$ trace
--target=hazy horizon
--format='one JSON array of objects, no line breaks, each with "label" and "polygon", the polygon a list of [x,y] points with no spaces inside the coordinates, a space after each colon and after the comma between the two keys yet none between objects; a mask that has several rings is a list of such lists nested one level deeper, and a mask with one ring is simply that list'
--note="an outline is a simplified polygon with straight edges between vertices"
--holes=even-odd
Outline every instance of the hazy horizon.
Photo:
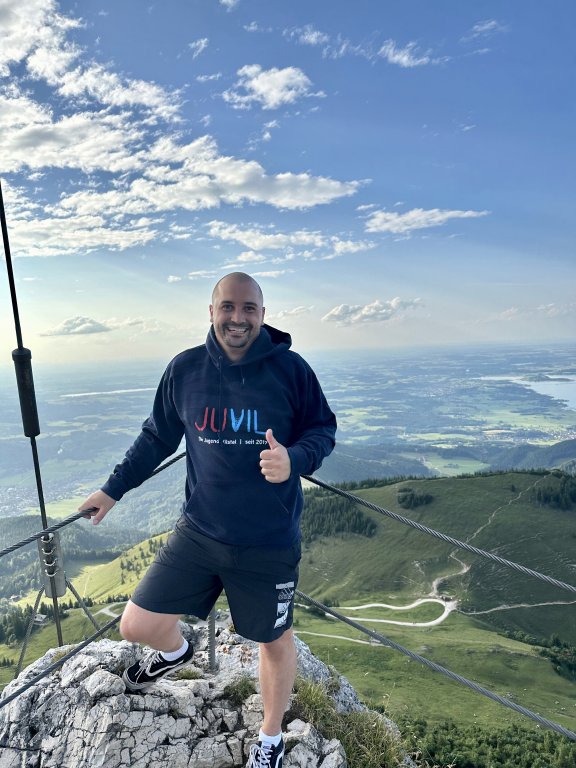
[{"label": "hazy horizon", "polygon": [[[350,356],[358,357],[379,356],[394,356],[420,353],[427,354],[454,352],[479,351],[483,349],[514,350],[530,350],[562,348],[574,348],[576,354],[576,342],[565,339],[542,339],[518,341],[500,340],[470,342],[459,341],[450,343],[444,342],[425,344],[407,344],[387,347],[323,348],[310,348],[305,352],[297,347],[293,338],[292,350],[300,354],[307,360],[312,360],[316,357],[328,356],[333,359],[344,358]],[[121,357],[95,360],[75,359],[56,360],[36,357],[35,351],[31,348],[33,372],[37,369],[79,369],[88,371],[95,368],[97,364],[106,363],[140,365],[167,365],[175,355],[194,345],[190,344],[166,355],[134,357],[125,354]],[[0,359],[0,373],[14,372],[14,365],[10,352],[4,359]],[[24,348],[29,348],[24,338]],[[12,348],[16,350],[16,339]],[[196,344],[205,343],[203,339]]]}]

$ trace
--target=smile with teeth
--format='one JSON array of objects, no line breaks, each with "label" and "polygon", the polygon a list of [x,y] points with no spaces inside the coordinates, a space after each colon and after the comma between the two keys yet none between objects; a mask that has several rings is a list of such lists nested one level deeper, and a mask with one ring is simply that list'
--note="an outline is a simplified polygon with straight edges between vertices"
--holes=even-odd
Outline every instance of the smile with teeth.
[{"label": "smile with teeth", "polygon": [[248,327],[242,327],[226,326],[226,331],[231,334],[237,336],[241,336],[247,333],[249,329]]}]

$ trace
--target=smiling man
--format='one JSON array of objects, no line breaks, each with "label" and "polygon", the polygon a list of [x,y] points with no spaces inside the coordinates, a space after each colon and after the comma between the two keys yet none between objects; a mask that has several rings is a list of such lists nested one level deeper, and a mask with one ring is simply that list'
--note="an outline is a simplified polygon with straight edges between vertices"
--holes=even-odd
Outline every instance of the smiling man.
[{"label": "smiling man", "polygon": [[210,317],[217,340],[230,359],[235,362],[241,359],[249,347],[259,335],[264,318],[265,311],[262,292],[258,283],[243,273],[234,273],[223,278],[215,286],[210,307]]},{"label": "smiling man", "polygon": [[209,308],[211,325],[205,344],[182,352],[168,366],[159,385],[151,415],[142,425],[142,432],[102,488],[87,498],[80,510],[96,508],[91,520],[97,525],[127,491],[141,484],[166,457],[175,452],[185,435],[187,471],[184,511],[169,539],[148,570],[125,608],[121,624],[123,638],[156,648],[122,673],[128,692],[140,692],[191,660],[194,651],[178,630],[178,620],[186,613],[205,619],[224,589],[236,632],[259,643],[260,657],[259,680],[265,715],[257,744],[252,745],[247,768],[282,768],[284,749],[281,727],[296,673],[296,650],[291,626],[300,555],[300,518],[303,502],[300,475],[313,473],[334,447],[336,420],[327,403],[314,372],[300,356],[290,350],[290,335],[264,324],[265,310],[260,286],[246,273],[231,273],[218,281]]}]

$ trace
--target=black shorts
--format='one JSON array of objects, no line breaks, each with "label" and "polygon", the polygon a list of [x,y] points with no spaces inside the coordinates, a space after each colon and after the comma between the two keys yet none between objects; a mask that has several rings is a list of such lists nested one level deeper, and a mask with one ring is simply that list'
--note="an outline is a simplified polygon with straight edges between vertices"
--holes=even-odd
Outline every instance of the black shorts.
[{"label": "black shorts", "polygon": [[278,638],[292,625],[294,596],[298,580],[298,565],[301,554],[299,541],[287,548],[233,546],[215,541],[194,530],[182,516],[130,599],[139,607],[156,613],[182,615],[187,614],[206,619],[220,594],[225,591],[236,633],[258,642],[270,642]]}]

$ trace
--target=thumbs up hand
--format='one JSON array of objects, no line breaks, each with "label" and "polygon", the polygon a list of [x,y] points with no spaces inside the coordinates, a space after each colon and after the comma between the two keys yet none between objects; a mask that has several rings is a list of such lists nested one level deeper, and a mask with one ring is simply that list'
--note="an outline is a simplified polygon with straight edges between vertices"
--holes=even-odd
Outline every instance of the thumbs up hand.
[{"label": "thumbs up hand", "polygon": [[266,439],[270,448],[263,450],[260,454],[260,463],[261,471],[267,481],[274,483],[280,483],[285,481],[289,478],[291,471],[291,464],[289,455],[286,447],[279,443],[274,437],[272,429],[268,429],[266,433]]}]

